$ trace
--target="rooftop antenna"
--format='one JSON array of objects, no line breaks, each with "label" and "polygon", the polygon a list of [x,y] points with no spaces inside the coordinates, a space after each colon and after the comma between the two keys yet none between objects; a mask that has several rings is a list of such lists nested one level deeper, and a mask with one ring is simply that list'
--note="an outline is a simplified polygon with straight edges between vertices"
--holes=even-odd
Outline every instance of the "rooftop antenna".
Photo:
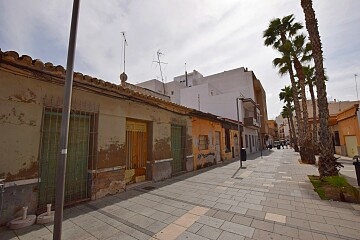
[{"label": "rooftop antenna", "polygon": [[125,72],[125,49],[128,44],[126,39],[125,32],[121,32],[124,40],[123,43],[123,56],[124,54],[123,59],[124,57],[123,62],[124,66],[122,67],[124,68],[123,72],[120,76],[121,84],[124,85],[127,79],[127,76]]},{"label": "rooftop antenna", "polygon": [[187,88],[188,86],[188,78],[187,73],[186,62],[185,65],[185,82]]},{"label": "rooftop antenna", "polygon": [[354,74],[356,87],[357,98],[358,104],[359,102],[358,92],[357,85],[357,79],[356,81],[357,74]]},{"label": "rooftop antenna", "polygon": [[163,76],[161,64],[166,64],[168,63],[162,62],[160,60],[160,56],[163,55],[164,55],[160,50],[160,48],[157,52],[157,55],[158,61],[152,61],[158,64],[159,66],[161,77],[161,78],[163,85],[163,89],[165,95],[165,84]]}]

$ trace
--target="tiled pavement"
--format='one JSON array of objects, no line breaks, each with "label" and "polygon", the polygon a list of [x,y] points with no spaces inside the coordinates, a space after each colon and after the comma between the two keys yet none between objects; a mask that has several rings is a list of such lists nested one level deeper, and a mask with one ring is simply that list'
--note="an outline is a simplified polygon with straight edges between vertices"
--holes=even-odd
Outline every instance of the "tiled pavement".
[{"label": "tiled pavement", "polygon": [[[177,239],[215,239],[219,240],[264,239],[303,239],[307,240],[360,239],[360,205],[327,201],[320,200],[313,190],[306,175],[317,174],[317,170],[314,166],[299,164],[298,155],[290,149],[275,149],[262,158],[254,156],[249,157],[254,159],[244,162],[245,169],[239,169],[239,163],[235,162],[205,169],[195,172],[189,173],[158,183],[148,183],[134,187],[126,192],[76,206],[65,210],[65,219],[63,223],[63,239],[120,239],[124,240],[145,239],[162,239],[166,240]],[[52,225],[41,226],[35,225],[26,229],[10,231],[4,228],[0,229],[0,239],[52,239]],[[143,187],[155,187],[152,190]]]}]

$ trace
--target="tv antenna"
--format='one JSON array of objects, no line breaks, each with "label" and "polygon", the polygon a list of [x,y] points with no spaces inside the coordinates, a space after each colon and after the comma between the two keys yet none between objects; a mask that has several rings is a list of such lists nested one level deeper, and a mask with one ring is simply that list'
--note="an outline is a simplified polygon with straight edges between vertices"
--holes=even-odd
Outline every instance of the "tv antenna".
[{"label": "tv antenna", "polygon": [[168,63],[162,62],[160,60],[160,56],[163,55],[164,55],[160,50],[160,48],[157,52],[157,57],[158,61],[152,61],[158,64],[159,66],[161,77],[161,78],[163,85],[164,95],[165,93],[165,84],[163,76],[161,64],[166,64]]},{"label": "tv antenna", "polygon": [[121,83],[124,84],[126,82],[127,78],[127,76],[125,72],[125,62],[126,64],[125,59],[126,61],[125,56],[126,51],[125,50],[128,45],[125,34],[125,32],[121,32],[124,40],[123,41],[123,65],[124,63],[123,68],[123,72],[120,76]]}]

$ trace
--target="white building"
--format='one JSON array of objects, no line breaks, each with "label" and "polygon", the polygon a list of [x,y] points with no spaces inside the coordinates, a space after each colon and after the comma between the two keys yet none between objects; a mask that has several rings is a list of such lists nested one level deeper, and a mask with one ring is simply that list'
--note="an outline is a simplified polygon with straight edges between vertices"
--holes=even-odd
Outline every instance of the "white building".
[{"label": "white building", "polygon": [[239,121],[243,124],[242,139],[243,147],[246,147],[248,153],[255,152],[260,149],[260,142],[265,142],[264,138],[267,133],[267,116],[265,92],[260,82],[255,76],[253,72],[242,67],[208,76],[204,76],[195,70],[191,73],[182,75],[174,78],[174,81],[164,84],[157,80],[151,80],[136,85],[142,87],[170,96],[172,102],[204,112],[208,112],[219,116],[225,118],[237,121],[237,115],[236,102],[238,98],[239,112]]}]

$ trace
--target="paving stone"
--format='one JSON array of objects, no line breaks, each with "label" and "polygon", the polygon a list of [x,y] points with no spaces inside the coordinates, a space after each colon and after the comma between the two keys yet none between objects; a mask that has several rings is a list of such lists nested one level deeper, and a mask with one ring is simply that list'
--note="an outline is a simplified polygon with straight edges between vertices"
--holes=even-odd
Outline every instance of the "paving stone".
[{"label": "paving stone", "polygon": [[125,240],[135,240],[137,239],[123,232],[119,231],[119,232],[109,238],[105,239],[108,240],[120,240],[118,239]]},{"label": "paving stone", "polygon": [[217,240],[244,240],[245,238],[246,237],[242,236],[229,232],[225,231],[222,231],[222,232]]},{"label": "paving stone", "polygon": [[327,217],[340,218],[339,214],[335,212],[328,211],[316,209],[316,211],[315,209],[316,215],[327,216]]},{"label": "paving stone", "polygon": [[206,216],[202,216],[196,221],[199,223],[210,226],[217,228],[218,228],[226,221],[219,219],[215,218]]},{"label": "paving stone", "polygon": [[318,222],[309,221],[310,227],[312,229],[324,232],[337,234],[337,231],[334,226],[331,225]]},{"label": "paving stone", "polygon": [[209,216],[210,216],[210,217],[214,215],[218,210],[212,209],[208,210],[204,215]]},{"label": "paving stone", "polygon": [[313,237],[312,233],[308,231],[299,229],[299,239],[304,240],[314,240]]},{"label": "paving stone", "polygon": [[266,213],[265,218],[267,220],[275,221],[278,222],[282,223],[286,223],[286,216],[277,214],[270,213]]},{"label": "paving stone", "polygon": [[[194,239],[199,240],[208,240],[208,238],[203,237],[193,233],[186,231],[181,234],[181,235],[176,238],[176,240],[196,240]],[[170,240],[172,239],[168,239],[166,240]],[[155,238],[154,240],[156,240]]]},{"label": "paving stone", "polygon": [[246,213],[248,209],[246,208],[241,207],[237,206],[232,206],[229,210],[229,212],[232,212],[240,214],[244,214]]},{"label": "paving stone", "polygon": [[317,233],[312,233],[313,239],[316,240],[327,240],[327,239],[326,235]]},{"label": "paving stone", "polygon": [[254,228],[239,224],[238,224],[231,222],[225,221],[223,225],[220,228],[220,229],[237,234],[243,236],[248,237],[252,237],[255,229]]},{"label": "paving stone", "polygon": [[199,216],[194,214],[188,213],[186,213],[175,221],[173,223],[187,228],[191,226],[194,223],[201,217]]},{"label": "paving stone", "polygon": [[257,218],[264,219],[266,213],[265,212],[251,209],[249,209],[246,213],[247,216],[252,216]]},{"label": "paving stone", "polygon": [[163,229],[168,225],[164,223],[159,221],[157,221],[152,224],[146,227],[145,228],[150,231],[156,233]]},{"label": "paving stone", "polygon": [[105,239],[110,237],[120,232],[119,230],[115,228],[110,226],[110,225],[103,223],[103,224],[95,226],[87,230],[88,234],[89,233],[98,239]]},{"label": "paving stone", "polygon": [[274,229],[274,224],[273,222],[263,221],[255,219],[254,219],[251,224],[251,228],[252,227],[256,229],[261,229],[267,231],[271,231],[271,233]]},{"label": "paving stone", "polygon": [[180,217],[181,216],[188,212],[187,210],[182,209],[178,209],[174,211],[170,214],[172,215]]},{"label": "paving stone", "polygon": [[292,211],[278,208],[265,207],[264,206],[263,211],[275,214],[287,216],[291,216],[291,212]]},{"label": "paving stone", "polygon": [[353,238],[360,238],[360,228],[359,228],[356,230],[351,228],[347,228],[342,226],[335,226],[336,229],[339,235],[348,237]]},{"label": "paving stone", "polygon": [[222,232],[223,231],[217,228],[212,227],[204,225],[196,234],[207,238],[210,239],[216,240],[220,235]]},{"label": "paving stone", "polygon": [[171,224],[154,235],[155,238],[161,240],[168,240],[175,239],[185,232],[186,228],[178,225],[176,224]]},{"label": "paving stone", "polygon": [[254,239],[261,240],[269,239],[280,240],[292,240],[292,238],[287,236],[282,235],[270,232],[258,229],[255,229],[254,233],[252,238]]},{"label": "paving stone", "polygon": [[198,230],[204,226],[204,224],[198,223],[197,222],[193,223],[188,229],[187,227],[187,231],[194,233],[197,233]]},{"label": "paving stone", "polygon": [[159,211],[156,211],[155,213],[150,216],[149,217],[156,220],[161,221],[162,221],[170,217],[171,216],[173,215]]},{"label": "paving stone", "polygon": [[234,213],[227,212],[221,211],[217,211],[212,217],[224,220],[229,221],[233,218],[234,214]]},{"label": "paving stone", "polygon": [[138,214],[128,219],[128,221],[134,224],[142,227],[145,228],[150,225],[154,223],[155,221],[154,219],[147,217],[146,217],[142,215]]},{"label": "paving stone", "polygon": [[227,211],[232,207],[232,205],[221,203],[216,203],[214,207],[214,208]]},{"label": "paving stone", "polygon": [[309,225],[308,221],[304,220],[291,217],[287,217],[286,220],[286,225],[298,227],[308,229],[310,229],[310,225]]},{"label": "paving stone", "polygon": [[279,234],[288,236],[294,238],[299,238],[299,233],[298,229],[292,227],[276,224],[274,226],[274,232]]},{"label": "paving stone", "polygon": [[202,215],[204,215],[208,210],[209,212],[209,208],[201,207],[197,206],[195,207],[188,212],[190,213],[201,216]]},{"label": "paving stone", "polygon": [[249,217],[238,215],[236,214],[231,220],[231,222],[237,223],[243,225],[250,226],[253,220],[254,219]]}]

